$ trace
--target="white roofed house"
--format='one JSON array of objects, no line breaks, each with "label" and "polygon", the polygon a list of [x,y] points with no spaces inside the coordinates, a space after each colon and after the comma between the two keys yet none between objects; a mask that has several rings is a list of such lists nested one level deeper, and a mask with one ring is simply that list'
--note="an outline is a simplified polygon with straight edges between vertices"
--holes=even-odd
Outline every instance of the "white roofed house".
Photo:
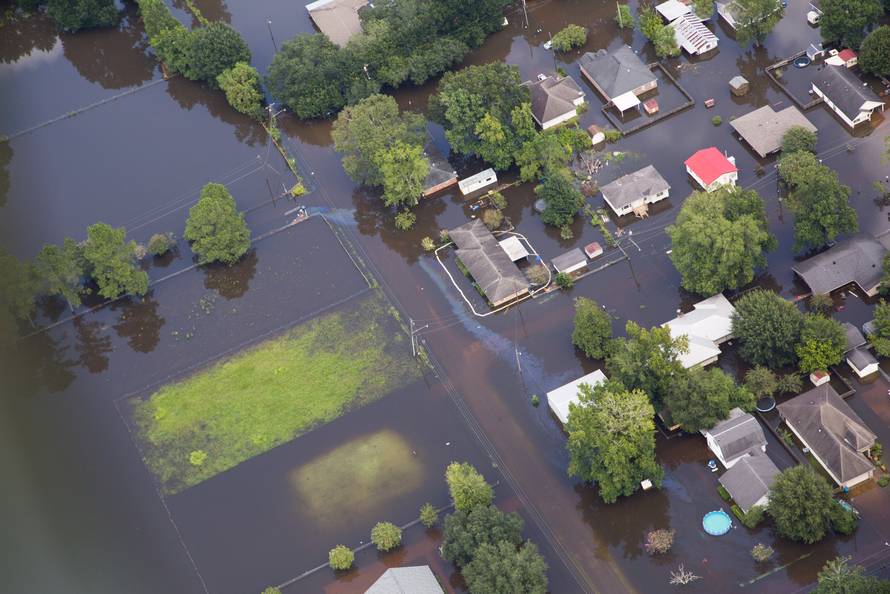
[{"label": "white roofed house", "polygon": [[547,397],[548,405],[556,417],[565,425],[568,421],[568,417],[570,408],[570,404],[578,404],[580,400],[578,394],[581,385],[586,384],[592,388],[608,380],[601,370],[597,370],[593,372],[557,388],[547,393]]},{"label": "white roofed house", "polygon": [[841,324],[844,328],[846,339],[845,359],[850,368],[856,373],[858,377],[862,378],[878,371],[878,361],[869,350],[868,343],[865,337],[856,326],[848,322]]},{"label": "white roofed house", "polygon": [[710,429],[700,431],[707,441],[708,446],[725,468],[731,468],[744,457],[756,455],[766,451],[766,439],[761,426],[754,416],[737,408],[730,410],[729,418],[719,423]]},{"label": "white roofed house", "polygon": [[839,66],[825,65],[812,81],[812,90],[848,127],[853,128],[859,124],[870,121],[875,111],[883,111],[885,105],[876,94],[845,66]]},{"label": "white roofed house", "polygon": [[717,48],[719,40],[704,24],[702,19],[690,11],[671,22],[670,26],[674,31],[676,41],[679,46],[690,55],[702,55]]},{"label": "white roofed house", "polygon": [[679,359],[684,368],[702,367],[715,362],[721,353],[720,344],[732,338],[732,317],[736,310],[721,292],[694,305],[693,311],[679,316],[661,325],[668,328],[672,337],[686,336],[688,340],[688,351],[680,355]]},{"label": "white roofed house", "polygon": [[527,83],[530,95],[532,113],[535,120],[541,128],[545,130],[570,120],[577,116],[577,107],[583,104],[585,100],[584,93],[575,81],[570,76],[560,77],[548,76],[536,81]]},{"label": "white roofed house", "polygon": [[621,177],[599,188],[606,202],[618,216],[622,216],[633,213],[640,217],[648,216],[648,205],[663,200],[669,196],[670,185],[651,164],[641,169]]}]

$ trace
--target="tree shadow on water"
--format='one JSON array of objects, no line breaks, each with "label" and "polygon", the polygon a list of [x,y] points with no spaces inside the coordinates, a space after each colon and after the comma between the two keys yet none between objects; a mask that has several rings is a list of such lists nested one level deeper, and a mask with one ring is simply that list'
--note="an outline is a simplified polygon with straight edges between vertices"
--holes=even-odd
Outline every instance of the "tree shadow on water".
[{"label": "tree shadow on water", "polygon": [[230,266],[219,264],[205,266],[204,288],[214,290],[221,296],[228,300],[237,299],[243,297],[249,289],[250,283],[255,276],[258,259],[256,251],[251,249],[238,262]]},{"label": "tree shadow on water", "polygon": [[155,349],[160,340],[160,332],[165,323],[165,319],[158,314],[158,304],[150,294],[137,301],[121,301],[122,307],[116,304],[111,308],[115,310],[122,309],[118,322],[113,326],[119,337],[126,339],[129,346],[136,352],[149,353]]}]

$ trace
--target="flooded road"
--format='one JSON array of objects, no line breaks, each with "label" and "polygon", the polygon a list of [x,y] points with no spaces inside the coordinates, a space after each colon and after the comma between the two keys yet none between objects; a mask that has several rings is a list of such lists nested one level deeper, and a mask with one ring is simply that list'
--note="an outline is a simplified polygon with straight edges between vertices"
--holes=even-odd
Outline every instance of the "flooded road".
[{"label": "flooded road", "polygon": [[[186,372],[321,310],[335,290],[344,299],[362,286],[338,280],[344,254],[327,236],[298,226],[263,241],[235,268],[194,270],[156,285],[145,300],[120,302],[27,340],[1,366],[0,460],[9,502],[1,515],[15,543],[4,540],[0,570],[15,591],[138,592],[255,592],[317,566],[336,541],[357,546],[375,520],[411,521],[424,500],[444,506],[447,496],[440,470],[453,457],[471,460],[498,485],[499,500],[522,511],[530,533],[548,556],[552,591],[657,592],[680,561],[703,577],[689,591],[734,591],[763,572],[747,555],[754,542],[775,542],[769,528],[735,530],[721,540],[707,539],[698,528],[702,513],[720,506],[703,441],[694,437],[658,441],[659,456],[666,469],[665,489],[604,506],[593,489],[566,477],[565,435],[545,406],[533,407],[530,399],[596,368],[569,343],[573,296],[595,297],[613,315],[616,333],[629,318],[647,326],[663,322],[691,302],[665,252],[670,246],[664,231],[693,187],[681,162],[699,148],[714,145],[736,157],[742,185],[761,191],[780,247],[768,257],[771,275],[757,280],[790,296],[797,292],[790,269],[793,219],[779,203],[773,159],[761,160],[733,136],[728,120],[762,105],[787,106],[791,100],[765,78],[765,68],[819,37],[804,21],[807,2],[794,0],[764,49],[740,49],[721,23],[710,23],[721,40],[718,52],[705,59],[672,58],[665,65],[696,101],[695,107],[622,140],[613,148],[631,153],[624,163],[605,167],[600,182],[651,162],[672,185],[670,201],[646,220],[618,220],[633,241],[622,244],[631,259],[583,279],[569,294],[554,294],[482,320],[471,317],[432,259],[419,248],[421,238],[464,223],[472,211],[455,191],[423,202],[415,230],[398,232],[376,196],[350,182],[331,147],[330,122],[301,122],[283,115],[280,126],[312,190],[303,202],[341,228],[397,307],[423,327],[418,336],[433,355],[435,369],[423,381],[168,500],[160,499],[114,403],[120,397]],[[0,230],[4,247],[19,257],[33,257],[44,243],[82,235],[97,220],[124,226],[137,242],[163,230],[181,234],[188,209],[207,180],[228,183],[256,236],[285,224],[292,202],[271,199],[289,179],[260,126],[230,110],[222,95],[180,78],[163,82],[130,4],[118,29],[57,36],[45,18],[29,17],[0,28],[0,133],[9,136],[73,112],[77,113],[0,144]],[[356,437],[392,430],[422,456],[419,487],[357,514],[352,524],[336,527],[311,524],[287,476]],[[652,61],[655,57],[638,33],[618,32],[609,2],[549,0],[529,3],[527,30],[517,6],[507,11],[510,25],[468,56],[466,64],[502,60],[518,65],[525,79],[562,67],[580,82],[577,59],[584,52],[629,43]],[[871,182],[888,174],[879,157],[887,123],[865,138],[855,138],[821,105],[805,113],[819,129],[819,155],[850,187],[863,231],[886,229],[885,207],[874,204]],[[194,0],[207,18],[227,21],[245,37],[261,72],[271,61],[275,44],[313,28],[300,2]],[[841,553],[868,558],[884,540],[876,530],[862,528],[852,539],[831,539],[815,548],[775,543],[781,570],[756,582],[759,592],[787,592],[806,586],[823,560]],[[532,210],[533,188],[527,183],[507,190],[507,216],[547,260],[570,248],[604,238],[579,216],[570,241],[542,225]],[[337,581],[325,570],[293,585],[287,592],[350,592],[368,586],[365,570],[419,558],[435,563],[434,536],[406,531],[407,551],[401,558],[359,554],[360,571]],[[592,28],[587,45],[556,60],[541,44],[569,22]],[[670,527],[678,531],[674,552],[653,561],[641,549],[645,530]],[[146,264],[153,280],[189,266],[191,252],[180,242],[178,256]],[[395,93],[401,107],[423,111],[436,82]],[[590,106],[580,123],[606,126],[597,94],[583,82]],[[739,73],[753,83],[747,97],[731,98],[726,82]],[[62,319],[64,311],[42,306],[41,323]],[[191,22],[184,3],[173,1],[176,18]],[[430,125],[430,135],[446,151],[440,127]],[[852,306],[845,314],[866,319],[869,310]],[[877,492],[866,494],[875,508],[886,500]],[[465,174],[479,165],[455,161]],[[701,105],[710,96],[718,101],[712,110]],[[311,290],[339,283],[331,292]]]}]

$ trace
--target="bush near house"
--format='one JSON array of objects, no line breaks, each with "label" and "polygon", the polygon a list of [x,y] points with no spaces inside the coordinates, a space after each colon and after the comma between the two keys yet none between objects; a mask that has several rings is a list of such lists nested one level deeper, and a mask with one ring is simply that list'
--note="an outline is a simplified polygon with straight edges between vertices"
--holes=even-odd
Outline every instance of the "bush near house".
[{"label": "bush near house", "polygon": [[329,564],[332,569],[338,571],[342,571],[351,568],[354,562],[354,552],[349,548],[344,545],[338,545],[329,551]]}]

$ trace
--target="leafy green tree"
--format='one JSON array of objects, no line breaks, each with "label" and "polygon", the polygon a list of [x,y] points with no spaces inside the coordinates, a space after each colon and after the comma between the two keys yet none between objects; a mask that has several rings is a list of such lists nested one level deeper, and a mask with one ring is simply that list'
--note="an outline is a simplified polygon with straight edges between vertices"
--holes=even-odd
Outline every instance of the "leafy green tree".
[{"label": "leafy green tree", "polygon": [[467,511],[477,506],[483,506],[490,505],[494,495],[493,490],[480,473],[470,464],[466,462],[451,462],[446,469],[445,476],[449,489],[450,494],[456,510]]},{"label": "leafy green tree", "polygon": [[768,231],[764,203],[756,191],[730,186],[723,186],[713,193],[695,192],[684,203],[674,223],[666,230],[672,242],[671,260],[681,275],[683,288],[691,292],[708,295],[743,286],[753,281],[755,270],[766,265],[765,251],[775,249],[777,241]]},{"label": "leafy green tree", "polygon": [[874,315],[875,330],[868,338],[871,344],[879,355],[883,357],[890,357],[890,304],[882,299],[875,308]]},{"label": "leafy green tree", "polygon": [[461,572],[466,581],[469,591],[475,594],[545,594],[548,590],[547,565],[534,543],[527,542],[518,549],[513,544],[501,541],[495,544],[484,544],[479,547],[472,560]]},{"label": "leafy green tree", "polygon": [[855,511],[844,508],[837,500],[835,503],[830,520],[830,524],[833,531],[839,534],[846,535],[852,534],[858,526],[858,518]]},{"label": "leafy green tree", "polygon": [[476,125],[475,130],[475,135],[479,139],[478,156],[489,163],[497,170],[504,170],[510,167],[514,161],[515,141],[511,130],[491,114],[486,112]]},{"label": "leafy green tree", "polygon": [[343,109],[334,123],[332,133],[335,148],[342,156],[343,167],[353,180],[363,185],[376,186],[384,186],[384,176],[380,167],[381,155],[397,144],[412,146],[422,146],[425,136],[425,123],[422,115],[409,111],[401,112],[392,96],[375,94]]},{"label": "leafy green tree", "polygon": [[626,338],[618,338],[611,344],[609,357],[606,362],[609,375],[630,390],[640,390],[647,394],[656,409],[661,407],[675,376],[682,375],[685,371],[678,357],[688,351],[688,339],[685,335],[672,339],[669,329],[664,327],[654,327],[650,330],[643,329],[631,320],[626,323]]},{"label": "leafy green tree", "polygon": [[639,21],[640,31],[646,38],[650,40],[654,39],[660,29],[663,28],[664,24],[660,16],[652,6],[642,6],[639,12]]},{"label": "leafy green tree", "polygon": [[597,484],[601,498],[607,503],[613,503],[620,496],[628,496],[640,488],[640,482],[647,478],[659,487],[664,473],[655,458],[655,442],[654,409],[646,394],[639,390],[627,390],[619,383],[613,380],[592,388],[584,383],[579,388],[579,404],[570,404],[567,428],[569,436],[567,446],[570,456],[568,474]]},{"label": "leafy green tree", "polygon": [[148,253],[154,256],[162,256],[168,253],[174,247],[175,243],[174,238],[172,233],[158,233],[152,235],[149,240],[147,247]]},{"label": "leafy green tree", "polygon": [[574,302],[575,312],[574,317],[572,339],[573,344],[589,357],[597,359],[604,359],[609,352],[608,348],[612,339],[612,321],[609,315],[595,300],[579,297]]},{"label": "leafy green tree", "polygon": [[406,231],[412,228],[416,222],[416,215],[409,210],[401,210],[395,215],[394,220],[395,227],[400,230]]},{"label": "leafy green tree", "polygon": [[715,0],[694,0],[693,5],[694,13],[700,18],[704,20],[710,19],[713,15],[715,6]]},{"label": "leafy green tree", "polygon": [[334,570],[340,571],[350,569],[353,565],[355,556],[353,551],[349,548],[342,544],[336,546],[329,551],[329,565]]},{"label": "leafy green tree", "polygon": [[843,358],[846,347],[846,337],[842,324],[832,319],[816,314],[806,314],[804,318],[799,344],[796,349],[801,373],[811,373],[817,370],[826,370],[829,366],[838,364]]},{"label": "leafy green tree", "polygon": [[227,24],[220,22],[212,22],[209,26],[197,28],[191,31],[187,53],[188,66],[184,74],[190,79],[203,81],[214,88],[218,87],[217,78],[225,71],[232,68],[239,62],[249,63],[251,56],[247,44],[235,30]]},{"label": "leafy green tree", "polygon": [[862,43],[859,54],[858,64],[863,71],[868,72],[877,76],[885,76],[890,75],[890,26],[885,25],[875,29],[868,34]]},{"label": "leafy green tree", "polygon": [[136,0],[143,23],[146,34],[152,46],[156,46],[156,41],[158,37],[162,32],[178,27],[185,29],[171,13],[169,9],[163,0]]},{"label": "leafy green tree", "polygon": [[113,0],[47,0],[47,13],[55,22],[60,29],[71,32],[91,28],[112,26],[120,20],[118,11]]},{"label": "leafy green tree", "polygon": [[773,371],[764,366],[756,365],[746,373],[745,378],[744,385],[756,398],[769,397],[778,392],[778,379]]},{"label": "leafy green tree", "polygon": [[228,103],[237,111],[258,120],[263,117],[263,96],[259,88],[260,76],[256,69],[245,62],[238,62],[232,67],[222,72],[217,78],[217,84],[225,92]]},{"label": "leafy green tree", "polygon": [[389,148],[377,154],[376,158],[377,164],[383,179],[383,201],[386,206],[416,206],[424,189],[424,181],[429,172],[429,161],[424,155],[422,146],[416,145],[410,145],[399,141]]},{"label": "leafy green tree", "polygon": [[731,410],[737,407],[747,411],[753,409],[756,401],[755,397],[747,388],[736,385],[732,377],[719,368],[705,369],[697,368],[676,376],[668,391],[665,401],[666,406],[670,410],[673,421],[681,425],[688,433],[710,428],[728,417]]},{"label": "leafy green tree", "polygon": [[820,541],[826,534],[834,507],[836,503],[832,497],[830,485],[821,475],[816,474],[807,464],[783,470],[776,478],[770,492],[767,513],[774,519],[777,533],[784,538],[810,544]]},{"label": "leafy green tree", "polygon": [[6,309],[13,318],[31,320],[35,307],[34,300],[40,289],[40,281],[37,272],[32,264],[20,261],[0,248],[0,276],[3,280],[0,284],[0,309]]},{"label": "leafy green tree", "polygon": [[861,566],[848,564],[851,558],[842,556],[827,561],[818,574],[818,584],[811,594],[890,594],[890,581],[884,580],[874,577],[865,575]]},{"label": "leafy green tree", "polygon": [[615,21],[621,29],[634,29],[634,19],[629,6],[625,4],[619,4],[616,12]]},{"label": "leafy green tree", "polygon": [[494,506],[480,505],[467,510],[459,510],[445,517],[441,550],[442,557],[446,560],[454,563],[461,568],[471,561],[481,545],[497,543],[503,541],[515,546],[521,542],[524,521],[515,511],[506,514]]},{"label": "leafy green tree", "polygon": [[736,36],[739,43],[746,44],[752,41],[757,45],[761,45],[769,34],[784,15],[784,10],[780,0],[738,0],[735,4],[736,9],[734,16],[737,23],[736,30]]},{"label": "leafy green tree", "polygon": [[674,57],[679,56],[681,52],[676,39],[674,28],[664,25],[659,29],[651,40],[654,46],[656,54],[659,58]]},{"label": "leafy green tree", "polygon": [[81,296],[89,291],[82,285],[86,272],[86,263],[83,253],[83,249],[72,239],[66,237],[62,246],[50,245],[45,245],[35,260],[36,273],[43,283],[43,292],[48,295],[57,295],[65,299],[72,311],[82,304]]},{"label": "leafy green tree", "polygon": [[799,342],[803,324],[803,315],[794,304],[767,290],[758,289],[745,294],[736,302],[732,322],[732,333],[741,343],[739,352],[743,359],[753,364],[766,366],[772,368],[778,368],[794,363],[796,359],[795,348]]},{"label": "leafy green tree", "polygon": [[570,24],[556,34],[552,38],[552,48],[558,52],[567,52],[574,48],[583,46],[586,43],[588,32],[586,28],[578,25]]},{"label": "leafy green tree", "polygon": [[438,521],[438,513],[432,504],[426,503],[421,506],[419,518],[422,524],[427,528],[432,528]]},{"label": "leafy green tree", "polygon": [[514,154],[515,163],[520,169],[520,180],[529,181],[541,177],[546,178],[550,173],[563,171],[567,163],[571,160],[572,154],[571,149],[567,149],[565,145],[561,143],[559,137],[550,131],[535,134],[520,144]]},{"label": "leafy green tree", "polygon": [[880,0],[823,0],[821,4],[822,17],[820,23],[820,31],[824,42],[838,43],[846,47],[858,49],[864,38],[866,28],[877,23],[883,13],[883,8]]},{"label": "leafy green tree", "polygon": [[198,257],[200,263],[220,262],[231,265],[240,259],[250,247],[250,232],[243,215],[238,210],[234,199],[224,185],[216,183],[208,183],[202,190],[198,201],[190,210],[185,229],[184,238],[191,243],[192,249]]},{"label": "leafy green tree", "polygon": [[802,126],[793,126],[785,132],[782,138],[781,147],[782,154],[785,155],[799,151],[806,151],[814,154],[817,141],[817,133]]},{"label": "leafy green tree", "polygon": [[780,393],[791,393],[793,394],[800,393],[802,389],[802,380],[797,374],[791,373],[785,375],[779,376],[777,380],[777,391]]},{"label": "leafy green tree", "polygon": [[83,256],[87,262],[91,277],[95,280],[99,288],[98,294],[111,300],[125,294],[144,295],[148,289],[148,274],[136,267],[135,258],[136,245],[134,241],[125,242],[126,231],[123,227],[114,228],[104,223],[97,223],[87,228],[87,239],[83,251]]},{"label": "leafy green tree", "polygon": [[572,223],[577,213],[584,203],[584,198],[580,191],[574,187],[569,172],[564,169],[550,171],[541,184],[535,187],[535,194],[545,201],[546,206],[541,215],[541,220],[546,224],[561,227]]},{"label": "leafy green tree", "polygon": [[373,528],[371,532],[371,541],[376,546],[379,551],[386,552],[395,549],[401,545],[402,533],[401,529],[391,522],[378,522]]}]

